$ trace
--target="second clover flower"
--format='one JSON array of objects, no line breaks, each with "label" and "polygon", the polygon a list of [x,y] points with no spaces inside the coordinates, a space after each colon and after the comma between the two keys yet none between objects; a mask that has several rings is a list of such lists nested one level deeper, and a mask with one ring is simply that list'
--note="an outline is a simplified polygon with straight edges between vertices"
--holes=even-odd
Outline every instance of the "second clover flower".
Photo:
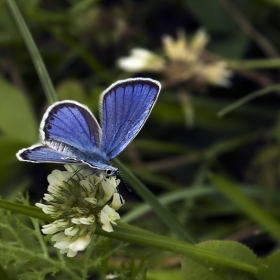
[{"label": "second clover flower", "polygon": [[232,75],[232,71],[228,69],[228,66],[226,62],[212,54],[208,53],[205,48],[210,38],[204,30],[198,30],[192,39],[193,40],[188,40],[183,31],[178,32],[178,37],[175,39],[168,35],[163,36],[162,43],[164,56],[160,56],[148,50],[141,48],[136,48],[131,50],[131,55],[127,57],[119,58],[117,62],[118,67],[129,72],[135,72],[150,71],[162,73],[165,78],[164,82],[168,85],[172,85],[183,82],[191,82],[200,85],[210,85],[229,86],[229,79]]}]

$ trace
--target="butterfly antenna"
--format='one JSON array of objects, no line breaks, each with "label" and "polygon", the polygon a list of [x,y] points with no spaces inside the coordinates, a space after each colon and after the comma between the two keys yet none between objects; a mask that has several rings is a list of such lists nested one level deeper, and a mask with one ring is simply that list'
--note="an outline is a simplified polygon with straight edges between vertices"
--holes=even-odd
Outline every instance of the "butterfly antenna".
[{"label": "butterfly antenna", "polygon": [[[118,174],[121,179],[121,181],[123,181],[126,187],[129,191],[132,191],[129,187],[127,183],[124,179],[120,172],[121,171],[117,171],[117,176]],[[119,186],[117,186],[116,189],[120,197],[121,205],[125,204],[124,203],[124,202],[121,195],[120,196]]]},{"label": "butterfly antenna", "polygon": [[[117,173],[120,177],[121,179],[124,183],[128,191],[132,193],[133,192],[129,185],[128,184],[123,177],[120,171],[118,169]],[[118,192],[119,192],[118,186],[117,188]]]}]

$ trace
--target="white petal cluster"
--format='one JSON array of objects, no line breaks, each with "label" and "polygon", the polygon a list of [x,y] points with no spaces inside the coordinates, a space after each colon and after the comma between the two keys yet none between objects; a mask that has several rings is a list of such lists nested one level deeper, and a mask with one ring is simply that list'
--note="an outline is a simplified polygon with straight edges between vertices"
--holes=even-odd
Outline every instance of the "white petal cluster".
[{"label": "white petal cluster", "polygon": [[233,74],[226,62],[205,50],[205,48],[210,39],[207,33],[202,28],[195,33],[192,39],[188,39],[183,31],[179,31],[176,39],[168,35],[163,36],[162,43],[163,55],[159,55],[146,49],[140,48],[136,48],[132,49],[130,55],[126,57],[118,58],[117,63],[118,67],[128,72],[151,71],[162,73],[165,78],[165,83],[169,85],[189,81],[195,84],[202,85],[208,85],[229,86],[231,77]]},{"label": "white petal cluster", "polygon": [[42,231],[45,234],[52,234],[52,241],[55,242],[54,247],[60,249],[60,253],[65,254],[69,257],[74,257],[78,251],[83,251],[90,243],[93,235],[98,224],[101,225],[103,230],[109,232],[113,231],[112,224],[116,224],[116,220],[120,219],[119,215],[116,211],[124,204],[124,200],[116,189],[120,181],[113,176],[106,178],[104,174],[99,172],[94,174],[92,169],[86,168],[81,168],[76,166],[66,165],[67,171],[54,170],[47,178],[49,183],[48,189],[48,193],[43,196],[47,204],[36,203],[37,207],[41,208],[43,212],[55,219],[54,223],[44,225]]},{"label": "white petal cluster", "polygon": [[165,63],[164,59],[154,53],[142,48],[136,48],[131,50],[131,53],[129,57],[123,57],[118,59],[117,62],[118,67],[124,70],[129,72],[148,71],[159,71],[163,69]]}]

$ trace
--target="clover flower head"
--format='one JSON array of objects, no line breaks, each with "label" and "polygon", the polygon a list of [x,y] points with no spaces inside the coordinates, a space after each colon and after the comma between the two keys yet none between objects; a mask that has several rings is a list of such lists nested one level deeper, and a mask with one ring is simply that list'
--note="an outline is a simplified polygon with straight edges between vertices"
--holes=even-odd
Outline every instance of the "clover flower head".
[{"label": "clover flower head", "polygon": [[210,39],[209,35],[203,29],[199,29],[192,38],[188,38],[183,30],[178,31],[176,39],[168,35],[164,35],[162,41],[163,55],[158,55],[148,50],[141,48],[135,48],[131,50],[131,56],[120,58],[117,62],[118,67],[128,72],[153,71],[161,73],[166,79],[162,82],[166,85],[172,85],[183,82],[190,82],[196,85],[203,86],[208,85],[229,86],[229,79],[233,73],[228,68],[227,63],[220,58],[208,52],[205,48]]},{"label": "clover flower head", "polygon": [[65,167],[67,171],[54,170],[47,178],[49,183],[48,189],[48,193],[44,195],[45,204],[36,202],[36,206],[42,209],[42,211],[54,219],[53,223],[44,225],[42,231],[45,234],[49,234],[53,235],[51,240],[55,242],[54,247],[60,249],[60,253],[65,254],[69,257],[74,257],[78,251],[83,251],[90,243],[97,226],[100,225],[104,231],[112,232],[113,228],[111,224],[116,224],[116,220],[120,219],[119,215],[116,211],[124,204],[124,200],[118,192],[117,187],[120,181],[113,176],[106,178],[105,173],[101,172],[93,173],[93,170],[89,168],[81,168],[76,166],[66,165]]}]

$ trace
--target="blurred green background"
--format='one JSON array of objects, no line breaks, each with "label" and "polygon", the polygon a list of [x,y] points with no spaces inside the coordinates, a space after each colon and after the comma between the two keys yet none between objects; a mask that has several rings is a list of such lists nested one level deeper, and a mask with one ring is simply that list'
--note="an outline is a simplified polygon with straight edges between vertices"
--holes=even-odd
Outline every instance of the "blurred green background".
[{"label": "blurred green background", "polygon": [[[60,100],[73,99],[85,104],[98,116],[98,100],[102,91],[115,81],[130,77],[148,77],[162,81],[163,88],[159,98],[147,122],[133,143],[118,157],[158,196],[165,195],[165,202],[183,224],[191,230],[198,240],[219,239],[237,240],[248,245],[260,256],[265,256],[277,247],[276,243],[270,235],[260,229],[254,222],[215,188],[209,179],[209,173],[214,172],[232,182],[257,203],[277,218],[280,214],[279,206],[280,200],[279,190],[280,136],[279,99],[280,87],[237,107],[220,118],[218,112],[239,99],[259,90],[279,84],[280,22],[280,2],[276,0],[195,0],[176,1],[166,0],[135,1],[53,0],[44,1],[34,0],[18,0],[17,3],[28,25],[48,70]],[[13,200],[19,192],[29,192],[32,201],[38,201],[46,190],[48,184],[46,178],[50,171],[63,166],[48,164],[35,164],[20,162],[14,157],[18,150],[38,142],[38,129],[41,118],[48,105],[43,89],[23,40],[4,0],[0,1],[0,193],[3,198]],[[225,86],[213,85],[195,77],[170,83],[169,77],[177,77],[172,62],[164,50],[162,38],[167,34],[177,41],[179,32],[185,32],[186,42],[191,42],[197,31],[202,29],[209,35],[209,42],[196,62],[224,61],[230,74],[229,83]],[[144,68],[134,72],[124,71],[117,64],[119,57],[128,57],[132,48],[145,48],[168,61],[163,71],[149,71]],[[133,209],[142,202],[135,193],[130,193],[123,184],[120,190],[126,201],[123,216],[129,221],[148,229],[168,235],[168,230],[151,212],[145,211],[134,214]],[[181,262],[175,258],[168,263],[163,262],[156,265],[175,267]]]}]

